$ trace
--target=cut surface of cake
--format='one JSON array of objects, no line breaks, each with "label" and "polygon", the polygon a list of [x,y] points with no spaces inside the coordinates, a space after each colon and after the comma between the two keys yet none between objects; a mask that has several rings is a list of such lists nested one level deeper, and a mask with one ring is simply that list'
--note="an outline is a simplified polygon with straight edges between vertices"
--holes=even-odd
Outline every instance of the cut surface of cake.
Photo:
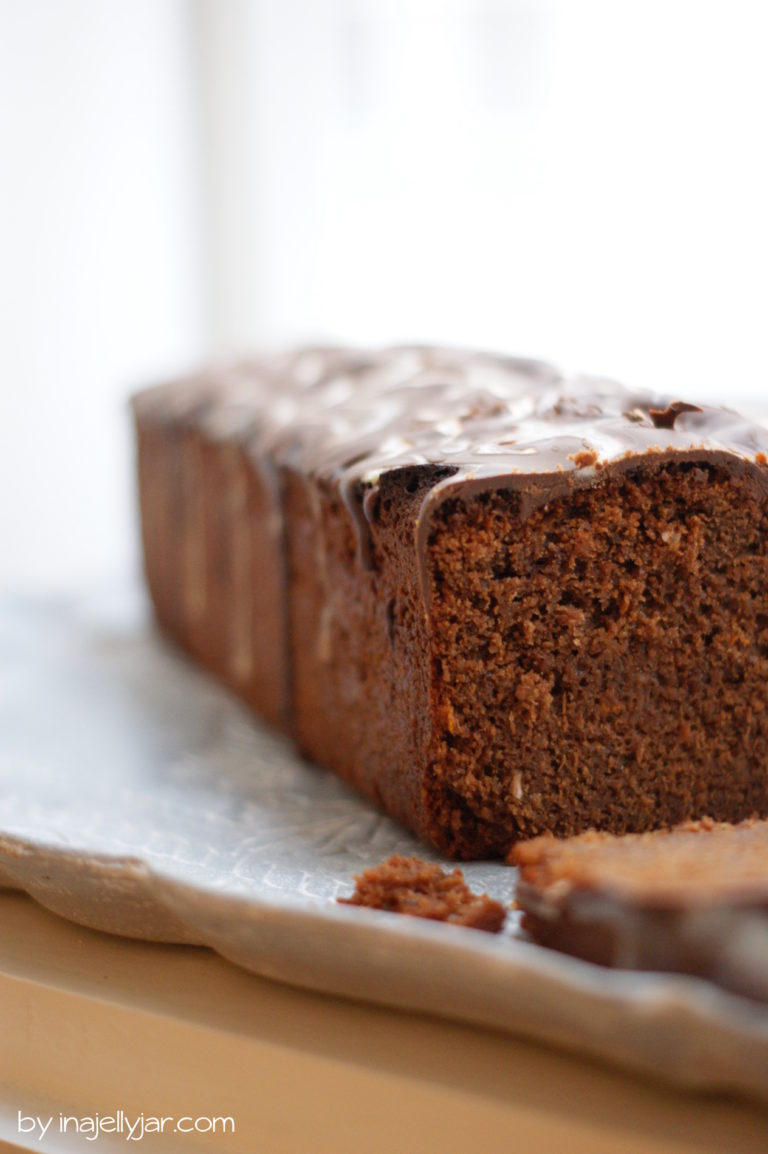
[{"label": "cut surface of cake", "polygon": [[593,831],[565,840],[546,835],[514,846],[509,860],[520,868],[516,899],[523,912],[522,926],[538,943],[611,967],[681,971],[707,977],[736,992],[768,1001],[768,820],[749,819],[736,825],[705,820],[683,824],[675,829],[619,836]]},{"label": "cut surface of cake", "polygon": [[449,349],[397,348],[373,352],[327,348],[268,358],[149,390],[135,397],[145,567],[159,622],[169,634],[295,740],[306,757],[334,770],[387,812],[452,857],[500,856],[518,839],[546,832],[568,835],[595,826],[615,832],[651,829],[707,814],[731,822],[768,809],[768,432],[727,410],[696,405],[592,378],[567,378],[545,363]]}]

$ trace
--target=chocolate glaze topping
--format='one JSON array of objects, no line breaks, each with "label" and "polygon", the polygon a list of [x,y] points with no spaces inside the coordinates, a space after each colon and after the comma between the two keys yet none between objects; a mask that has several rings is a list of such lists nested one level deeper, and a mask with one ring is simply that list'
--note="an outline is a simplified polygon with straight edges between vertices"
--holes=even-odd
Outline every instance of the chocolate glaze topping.
[{"label": "chocolate glaze topping", "polygon": [[432,513],[444,499],[502,487],[514,488],[520,496],[521,516],[576,487],[596,484],[607,470],[621,473],[641,462],[646,469],[679,458],[711,462],[752,478],[762,494],[768,496],[768,431],[727,409],[696,405],[649,391],[632,391],[610,380],[581,376],[567,377],[547,363],[494,354],[433,347],[397,347],[375,351],[321,347],[245,363],[139,394],[136,409],[188,423],[215,438],[236,438],[245,444],[258,468],[276,473],[284,466],[338,487],[357,524],[362,558],[370,559],[368,524],[375,516],[377,493],[384,474],[417,470],[423,498],[416,522],[416,541],[424,549]]},{"label": "chocolate glaze topping", "polygon": [[676,419],[681,413],[688,412],[702,412],[700,407],[686,402],[678,401],[670,404],[663,410],[652,408],[649,409],[649,414],[656,428],[674,428]]}]

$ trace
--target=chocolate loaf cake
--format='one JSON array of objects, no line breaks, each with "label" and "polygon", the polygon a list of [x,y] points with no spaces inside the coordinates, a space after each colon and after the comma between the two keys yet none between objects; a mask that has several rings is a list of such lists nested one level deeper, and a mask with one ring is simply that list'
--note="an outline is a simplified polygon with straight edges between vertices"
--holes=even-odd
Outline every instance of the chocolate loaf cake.
[{"label": "chocolate loaf cake", "polygon": [[563,840],[546,836],[516,845],[510,859],[521,868],[516,901],[523,911],[522,925],[538,943],[611,967],[691,973],[708,978],[733,991],[768,1002],[768,821],[749,820],[734,826],[705,820],[686,824],[674,830],[617,836],[594,832]]},{"label": "chocolate loaf cake", "polygon": [[400,348],[373,353],[332,349],[308,350],[149,390],[135,399],[146,574],[161,625],[268,719],[292,734],[306,756],[333,770],[446,854],[467,858],[501,854],[517,839],[548,831],[567,836],[593,826],[617,832],[666,826],[707,813],[731,821],[768,809],[768,433],[734,414],[587,378],[566,379],[547,364],[443,349]]}]

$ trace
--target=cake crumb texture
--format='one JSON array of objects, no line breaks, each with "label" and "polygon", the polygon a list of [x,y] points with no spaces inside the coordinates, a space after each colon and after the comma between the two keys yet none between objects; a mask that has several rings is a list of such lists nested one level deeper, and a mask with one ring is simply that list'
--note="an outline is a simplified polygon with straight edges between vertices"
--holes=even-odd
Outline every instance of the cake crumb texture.
[{"label": "cake crumb texture", "polygon": [[353,897],[339,899],[340,903],[359,906],[450,923],[497,934],[504,925],[506,913],[503,905],[485,895],[475,895],[466,884],[461,870],[456,869],[447,874],[440,866],[413,856],[394,855],[384,862],[365,871],[355,878],[356,886]]},{"label": "cake crumb texture", "polygon": [[768,523],[765,504],[748,482],[712,465],[672,461],[656,469],[639,467],[524,514],[519,495],[502,490],[467,500],[446,501],[435,516],[430,543],[433,741],[429,797],[444,835],[443,850],[461,858],[504,853],[513,842],[547,832],[566,837],[592,827],[616,833],[639,832],[713,814],[718,820],[737,821],[768,812]]}]

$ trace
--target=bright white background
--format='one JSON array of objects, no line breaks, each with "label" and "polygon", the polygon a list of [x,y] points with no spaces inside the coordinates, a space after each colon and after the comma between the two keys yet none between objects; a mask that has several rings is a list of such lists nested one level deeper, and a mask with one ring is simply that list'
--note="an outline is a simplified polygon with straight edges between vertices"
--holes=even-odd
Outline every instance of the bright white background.
[{"label": "bright white background", "polygon": [[0,0],[0,588],[26,590],[107,581],[135,565],[130,429],[124,401],[132,388],[206,360],[268,343],[323,338],[364,341],[445,340],[500,347],[700,398],[757,404],[768,398],[768,163],[768,6],[761,0]]}]

